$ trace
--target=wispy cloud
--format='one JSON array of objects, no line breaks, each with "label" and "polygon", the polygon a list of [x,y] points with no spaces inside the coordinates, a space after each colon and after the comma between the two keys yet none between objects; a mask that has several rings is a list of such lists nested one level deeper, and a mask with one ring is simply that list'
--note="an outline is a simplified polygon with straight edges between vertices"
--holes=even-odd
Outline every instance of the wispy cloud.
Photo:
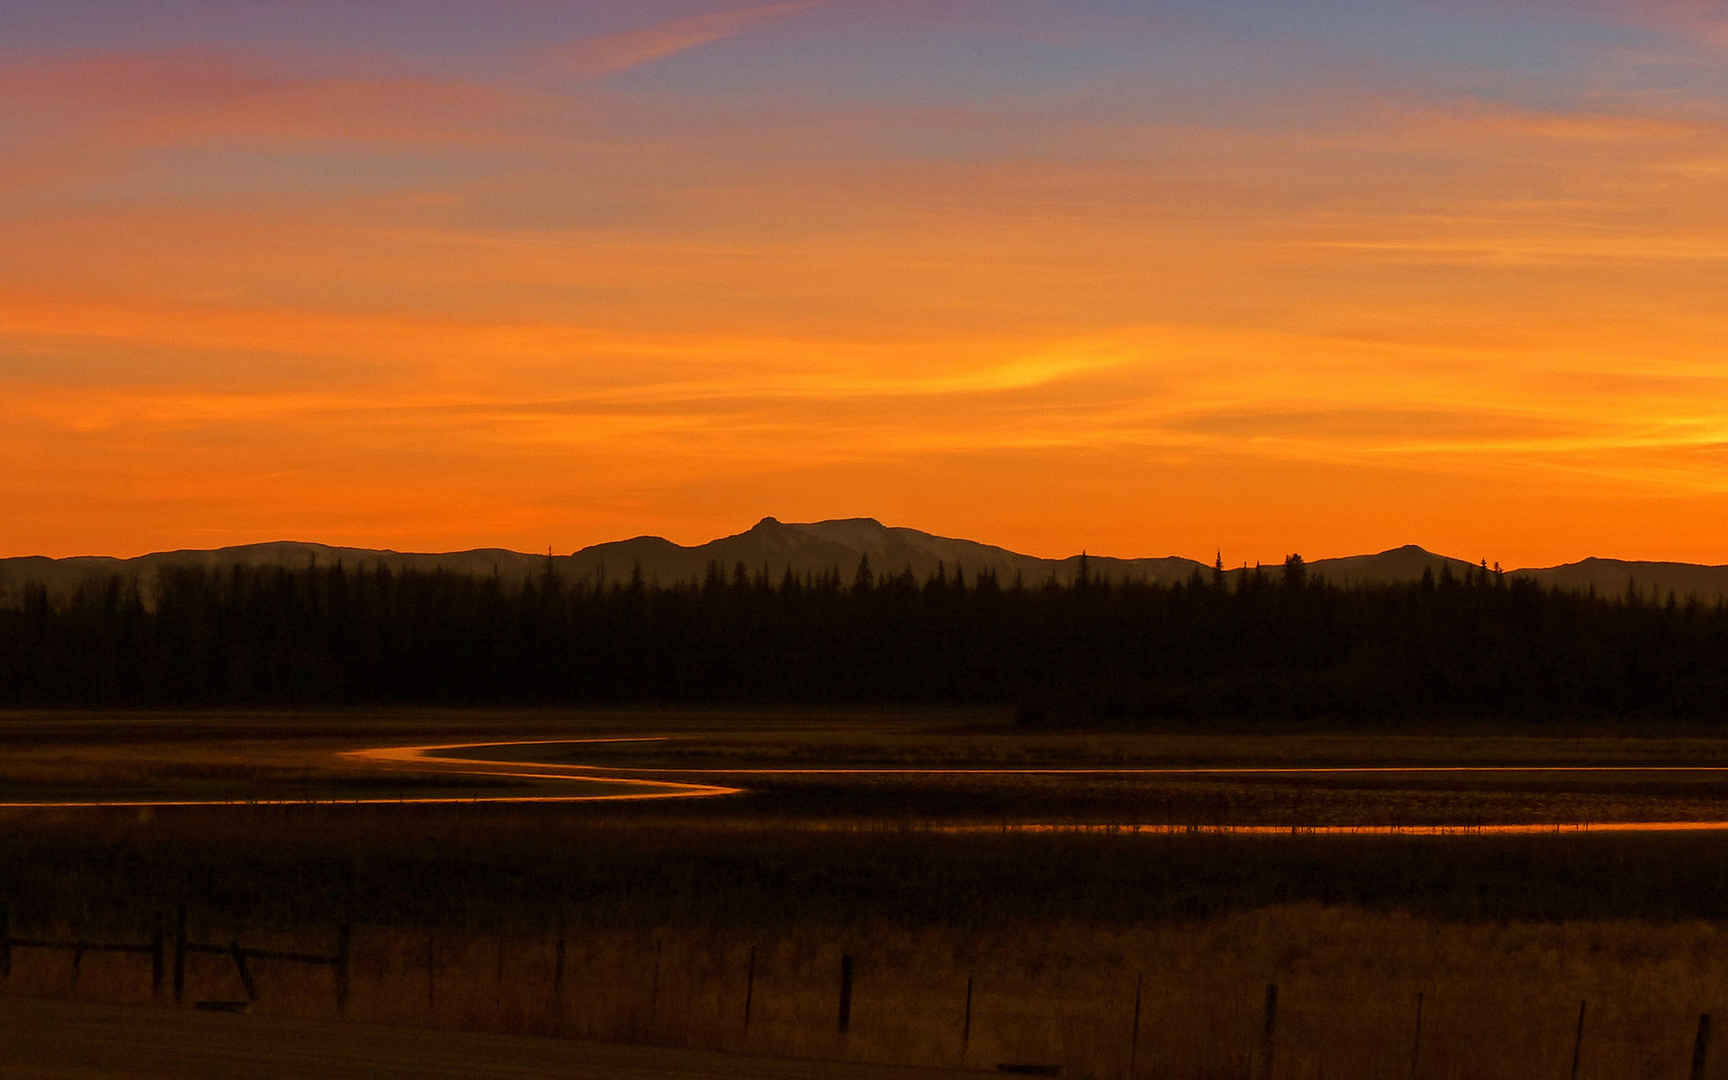
[{"label": "wispy cloud", "polygon": [[1586,143],[1668,142],[1720,138],[1725,131],[1719,117],[1707,117],[1596,111],[1577,109],[1548,109],[1522,108],[1501,103],[1475,101],[1444,108],[1420,111],[1409,117],[1429,131]]},{"label": "wispy cloud", "polygon": [[1191,413],[1167,419],[1166,426],[1174,430],[1231,438],[1316,439],[1329,443],[1408,444],[1430,443],[1465,444],[1511,440],[1535,441],[1576,436],[1585,431],[1599,431],[1604,424],[1587,422],[1577,417],[1560,417],[1495,409],[1380,406],[1294,407],[1275,405]]},{"label": "wispy cloud", "polygon": [[324,74],[297,70],[292,63],[262,55],[233,52],[184,50],[163,52],[96,53],[59,57],[0,70],[0,97],[15,105],[37,130],[34,144],[89,146],[93,140],[114,148],[233,136],[285,139],[334,139],[387,144],[461,141],[483,137],[491,141],[533,128],[535,115],[567,106],[524,88],[406,74]]},{"label": "wispy cloud", "polygon": [[57,54],[0,66],[0,98],[14,107],[10,122],[29,134],[26,152],[0,165],[0,191],[42,186],[104,166],[146,147],[233,136],[302,141],[332,140],[381,146],[534,140],[568,128],[586,115],[562,95],[531,85],[538,80],[586,80],[620,72],[740,34],[752,26],[820,7],[820,0],[800,0],[668,20],[625,32],[588,38],[553,49],[531,50],[514,57],[517,77],[466,78],[416,73],[406,58],[382,58],[369,69],[310,70],[286,58],[259,51],[195,49],[127,50]]},{"label": "wispy cloud", "polygon": [[810,2],[774,3],[665,21],[634,30],[587,39],[547,55],[544,66],[585,78],[594,78],[630,69],[736,35],[755,24],[802,13],[820,5]]},{"label": "wispy cloud", "polygon": [[1627,18],[1678,34],[1695,43],[1705,44],[1718,49],[1728,49],[1728,12],[1718,0],[1639,0],[1622,3],[1616,0]]}]

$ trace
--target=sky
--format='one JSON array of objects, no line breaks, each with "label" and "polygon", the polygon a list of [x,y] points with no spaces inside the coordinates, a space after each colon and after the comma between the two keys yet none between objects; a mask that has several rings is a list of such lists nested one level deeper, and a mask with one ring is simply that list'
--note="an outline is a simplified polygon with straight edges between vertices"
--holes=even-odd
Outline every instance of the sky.
[{"label": "sky", "polygon": [[1537,567],[1593,555],[1728,563],[1728,14],[1715,0],[831,0],[820,2],[457,0],[15,0],[0,7],[0,532],[0,555],[128,554],[282,539],[410,550],[574,548],[646,533],[695,544],[755,523],[863,516],[1039,554],[1184,555],[1236,563],[1359,553],[1413,543],[1463,558]]}]

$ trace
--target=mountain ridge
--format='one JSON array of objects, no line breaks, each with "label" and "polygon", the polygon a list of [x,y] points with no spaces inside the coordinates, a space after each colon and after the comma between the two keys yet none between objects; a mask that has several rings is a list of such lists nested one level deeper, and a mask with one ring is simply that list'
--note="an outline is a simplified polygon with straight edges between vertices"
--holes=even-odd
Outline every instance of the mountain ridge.
[{"label": "mountain ridge", "polygon": [[[788,524],[769,515],[742,532],[690,546],[648,534],[588,546],[567,555],[537,555],[493,547],[435,553],[344,547],[313,542],[280,540],[212,549],[177,549],[128,558],[105,556],[22,556],[0,559],[0,603],[21,595],[26,584],[39,581],[55,594],[67,594],[89,578],[114,574],[135,578],[148,586],[165,567],[188,566],[222,569],[240,565],[293,566],[339,562],[346,566],[493,575],[516,582],[552,570],[567,578],[623,582],[639,573],[644,580],[664,585],[704,580],[713,564],[726,574],[766,575],[776,582],[789,571],[800,577],[838,572],[848,584],[865,558],[878,578],[910,571],[920,582],[936,574],[964,574],[969,581],[988,571],[1005,584],[1073,583],[1084,559],[1087,574],[1097,580],[1169,584],[1213,572],[1213,566],[1181,556],[1119,557],[1085,553],[1059,558],[1034,557],[980,541],[942,536],[861,517]],[[1507,575],[1567,589],[1623,594],[1632,587],[1645,597],[1712,600],[1728,598],[1728,566],[1592,557],[1570,563],[1505,571]],[[1341,585],[1415,581],[1424,573],[1464,575],[1480,565],[1408,544],[1375,553],[1313,560],[1305,564],[1310,575]],[[1247,567],[1226,568],[1226,577],[1239,576]]]}]

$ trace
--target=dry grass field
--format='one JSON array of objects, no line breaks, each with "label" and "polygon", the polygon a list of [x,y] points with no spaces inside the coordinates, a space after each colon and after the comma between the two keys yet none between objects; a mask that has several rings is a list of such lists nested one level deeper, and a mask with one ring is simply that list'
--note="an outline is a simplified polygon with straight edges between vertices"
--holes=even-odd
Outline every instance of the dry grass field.
[{"label": "dry grass field", "polygon": [[[857,924],[784,926],[754,936],[689,925],[566,932],[566,974],[556,979],[556,935],[357,927],[350,1021],[724,1050],[762,1055],[934,1066],[1059,1065],[1071,1077],[1264,1077],[1269,1047],[1278,1077],[1407,1076],[1448,1077],[1565,1076],[1576,1048],[1584,1077],[1686,1077],[1697,1014],[1727,1007],[1728,963],[1721,928],[1706,922],[1445,923],[1394,913],[1294,904],[1188,923],[1003,925],[983,929]],[[151,1001],[147,964],[136,957],[87,958],[75,982],[66,955],[19,949],[6,993],[127,1002]],[[257,964],[258,1016],[336,1018],[328,970]],[[237,1000],[242,990],[225,957],[199,957],[188,972],[188,999]],[[836,1032],[837,972],[843,950],[856,958],[850,1032]],[[318,934],[253,933],[248,944],[328,947]],[[1265,987],[1270,981],[1279,994],[1272,1041],[1265,1040]],[[1576,1043],[1579,1002],[1588,1003],[1582,1041]],[[1728,1075],[1720,1060],[1705,1075]]]},{"label": "dry grass field", "polygon": [[[1532,771],[1469,777],[1212,777],[1130,782],[1097,777],[749,777],[750,795],[657,805],[272,807],[0,811],[0,890],[14,937],[141,942],[184,905],[192,941],[322,955],[351,927],[348,1021],[658,1045],[792,1058],[992,1069],[1002,1063],[1060,1066],[1067,1077],[1567,1076],[1602,1077],[1686,1077],[1700,1012],[1728,1018],[1728,861],[1713,834],[1390,837],[938,833],[925,826],[956,820],[1303,821],[1528,816],[1722,817],[1717,781],[1696,775],[1547,777]],[[1034,764],[1701,764],[1728,761],[1728,747],[1699,739],[1327,736],[1023,735],[967,714],[918,718],[762,716],[700,714],[441,715],[11,717],[0,723],[0,776],[17,790],[134,788],[231,791],[315,768],[354,791],[408,779],[344,771],[331,755],[358,745],[649,732],[679,736],[663,743],[580,748],[611,765],[649,770],[769,768],[796,763],[990,768]],[[110,1002],[162,1001],[146,956],[15,947],[0,993]],[[263,959],[252,964],[254,1016],[333,1021],[338,1011],[331,967]],[[212,952],[187,957],[185,1002],[246,996],[232,958]],[[837,1030],[842,956],[854,960],[849,1030]],[[1728,1047],[1714,1047],[1705,1076],[1728,1076]],[[1268,1041],[1267,986],[1279,988]]]}]

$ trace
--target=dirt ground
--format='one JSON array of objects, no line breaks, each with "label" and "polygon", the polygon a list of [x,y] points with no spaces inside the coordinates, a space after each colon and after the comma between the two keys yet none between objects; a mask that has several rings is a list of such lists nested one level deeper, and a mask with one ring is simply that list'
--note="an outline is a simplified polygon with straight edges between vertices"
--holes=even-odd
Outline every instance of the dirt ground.
[{"label": "dirt ground", "polygon": [[681,1049],[596,1043],[119,1005],[0,996],[0,1038],[5,1046],[0,1076],[26,1078],[134,1077],[139,1078],[326,1078],[453,1077],[496,1078],[563,1077],[578,1080],[676,1080],[701,1077],[774,1080],[906,1080],[965,1075],[957,1070],[905,1068],[824,1061],[767,1059]]}]

